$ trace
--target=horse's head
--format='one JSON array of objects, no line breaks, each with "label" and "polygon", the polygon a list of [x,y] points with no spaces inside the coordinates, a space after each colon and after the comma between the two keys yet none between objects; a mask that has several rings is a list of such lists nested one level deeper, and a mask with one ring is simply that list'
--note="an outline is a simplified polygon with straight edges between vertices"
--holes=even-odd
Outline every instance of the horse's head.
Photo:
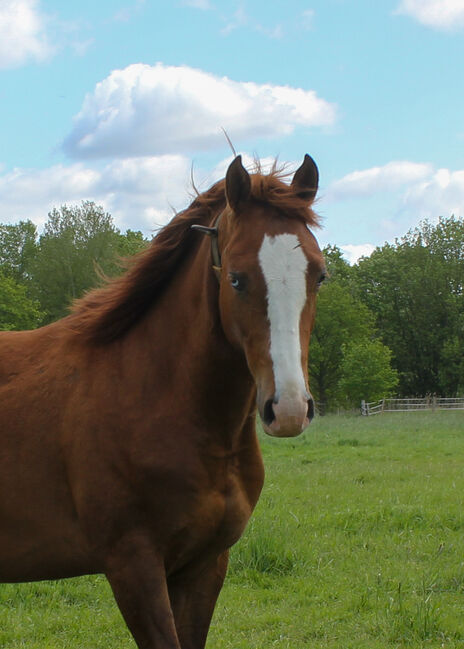
[{"label": "horse's head", "polygon": [[[325,275],[324,260],[315,238],[307,226],[315,220],[310,207],[317,191],[318,171],[314,161],[308,156],[295,174],[290,187],[274,176],[249,175],[238,156],[228,168],[225,184],[227,205],[217,222],[218,237],[212,248],[217,247],[216,264],[220,264],[220,312],[223,329],[230,343],[243,350],[257,389],[257,405],[266,432],[272,436],[287,437],[298,435],[308,426],[314,414],[314,403],[308,387],[308,353],[310,334],[314,321],[317,290]],[[217,235],[211,229],[208,234]]]}]

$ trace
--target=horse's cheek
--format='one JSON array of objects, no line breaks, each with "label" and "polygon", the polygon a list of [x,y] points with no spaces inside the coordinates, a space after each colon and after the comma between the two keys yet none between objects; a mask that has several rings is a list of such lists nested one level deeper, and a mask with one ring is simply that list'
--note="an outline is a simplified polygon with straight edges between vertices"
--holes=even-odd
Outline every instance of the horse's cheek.
[{"label": "horse's cheek", "polygon": [[232,288],[221,286],[220,295],[220,317],[223,330],[226,337],[230,344],[237,348],[243,348],[243,343],[244,333],[242,323],[243,313],[241,317],[236,298],[232,293]]}]

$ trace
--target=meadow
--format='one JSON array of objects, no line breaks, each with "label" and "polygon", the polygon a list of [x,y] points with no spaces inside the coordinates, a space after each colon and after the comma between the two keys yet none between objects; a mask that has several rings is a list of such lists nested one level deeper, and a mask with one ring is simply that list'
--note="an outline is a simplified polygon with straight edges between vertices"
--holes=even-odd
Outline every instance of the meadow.
[{"label": "meadow", "polygon": [[[266,481],[263,494],[245,535],[233,549],[228,577],[218,602],[207,646],[208,649],[325,649],[462,648],[464,642],[464,412],[395,413],[367,418],[356,416],[330,416],[317,419],[306,434],[293,440],[277,440],[260,435],[266,468]],[[0,586],[0,647],[4,649],[89,649],[109,649],[134,647],[103,577],[89,577],[64,581]]]}]

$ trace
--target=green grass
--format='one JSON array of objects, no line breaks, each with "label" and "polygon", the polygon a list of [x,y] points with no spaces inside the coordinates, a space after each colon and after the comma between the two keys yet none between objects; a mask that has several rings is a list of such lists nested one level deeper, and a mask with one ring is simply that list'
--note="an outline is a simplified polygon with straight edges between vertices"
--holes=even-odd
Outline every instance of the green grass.
[{"label": "green grass", "polygon": [[[277,440],[260,436],[266,467],[266,482],[262,497],[246,533],[233,550],[229,574],[218,603],[208,641],[207,649],[325,649],[462,648],[464,644],[464,412],[438,412],[434,413],[394,413],[368,418],[335,416],[318,419],[304,436],[293,440]],[[105,579],[98,577],[51,583],[0,586],[0,648],[62,649],[134,647],[115,606]]]}]

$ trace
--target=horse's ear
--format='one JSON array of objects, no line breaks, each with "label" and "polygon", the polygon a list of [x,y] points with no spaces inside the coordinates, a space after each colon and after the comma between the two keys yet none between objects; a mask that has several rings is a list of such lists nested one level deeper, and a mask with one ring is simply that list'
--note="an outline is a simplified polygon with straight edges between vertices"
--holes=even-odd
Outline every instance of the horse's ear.
[{"label": "horse's ear", "polygon": [[248,173],[242,164],[242,160],[241,155],[238,155],[229,166],[226,175],[225,183],[227,202],[234,212],[237,212],[240,208],[249,198],[251,191],[251,181]]},{"label": "horse's ear", "polygon": [[297,170],[294,175],[291,185],[298,197],[308,201],[314,200],[318,189],[319,175],[317,166],[312,157],[306,154],[303,163]]}]

